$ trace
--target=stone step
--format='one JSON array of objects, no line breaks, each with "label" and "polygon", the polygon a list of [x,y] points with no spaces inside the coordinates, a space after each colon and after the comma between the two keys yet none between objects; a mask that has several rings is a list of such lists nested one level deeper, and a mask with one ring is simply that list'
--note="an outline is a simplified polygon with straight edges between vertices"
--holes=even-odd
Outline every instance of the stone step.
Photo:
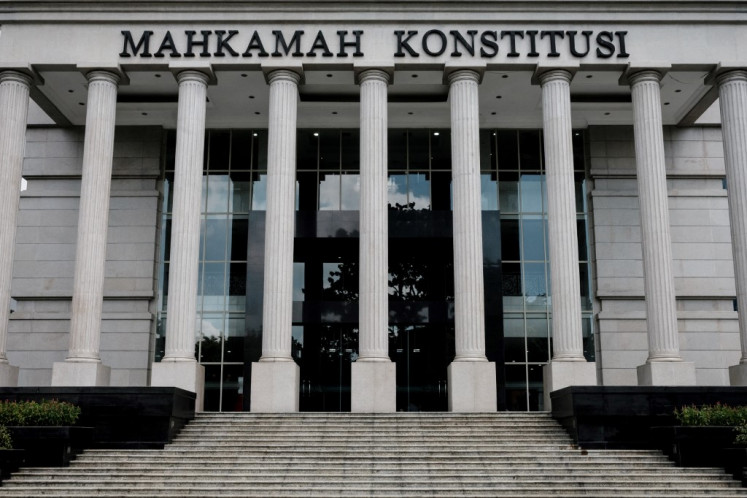
[{"label": "stone step", "polygon": [[641,487],[726,487],[738,487],[739,483],[730,480],[694,479],[679,479],[675,481],[668,481],[652,476],[638,480],[632,480],[622,476],[617,478],[583,477],[550,478],[536,475],[512,476],[483,475],[479,476],[463,476],[457,479],[433,476],[411,477],[403,479],[392,475],[332,478],[325,475],[301,477],[273,476],[260,477],[214,476],[157,476],[113,479],[73,478],[62,473],[58,477],[46,479],[16,476],[3,483],[3,487],[14,487],[19,485],[52,486],[75,484],[86,486],[126,482],[129,487],[148,487],[154,489],[177,487],[191,487],[217,483],[226,488],[248,486],[284,487],[317,486],[321,484],[332,486],[350,485],[356,487],[369,487],[374,485],[393,486],[400,484],[404,487],[428,485],[444,488],[482,486],[488,484],[522,484],[529,487],[544,486],[565,486],[569,484]]},{"label": "stone step", "polygon": [[62,470],[58,468],[25,468],[14,474],[13,481],[32,479],[43,479],[60,481],[76,478],[91,478],[98,475],[113,480],[126,480],[135,478],[150,479],[177,479],[193,477],[199,475],[208,480],[219,480],[229,478],[276,479],[319,479],[380,478],[389,479],[395,471],[398,476],[413,480],[453,479],[454,475],[466,479],[507,477],[521,479],[563,480],[580,481],[599,479],[603,475],[606,482],[636,479],[644,480],[691,479],[699,480],[708,479],[732,481],[731,477],[719,469],[699,468],[692,470],[682,468],[610,472],[593,471],[583,468],[570,472],[542,472],[530,471],[518,472],[514,469],[493,469],[488,473],[475,470],[436,469],[407,471],[397,467],[386,469],[350,470],[342,471],[335,469],[326,470],[323,475],[315,473],[310,476],[309,472],[318,470],[310,468],[286,468],[281,474],[275,469],[267,469],[259,471],[251,469],[211,469],[210,475],[204,475],[205,467],[196,466],[189,468],[181,468],[164,470],[144,467],[137,470],[122,470],[111,468],[78,470],[72,467]]},{"label": "stone step", "polygon": [[524,486],[501,486],[498,490],[493,486],[448,489],[437,486],[416,486],[405,488],[399,486],[379,486],[368,489],[351,489],[345,486],[339,487],[334,486],[294,489],[280,489],[262,486],[249,489],[226,489],[220,486],[205,486],[185,488],[134,490],[126,486],[115,486],[108,485],[82,489],[77,486],[60,486],[56,489],[28,486],[30,487],[13,489],[3,487],[1,496],[92,496],[111,497],[134,496],[162,496],[175,497],[186,496],[217,497],[228,496],[261,497],[302,496],[315,497],[343,496],[354,497],[358,496],[385,497],[462,496],[504,497],[513,496],[590,496],[602,498],[615,496],[638,497],[673,496],[679,497],[712,496],[747,496],[747,490],[738,488],[698,489],[687,487],[678,488],[654,487],[638,490],[627,487],[597,486],[566,486],[550,488],[544,487],[529,490]]}]

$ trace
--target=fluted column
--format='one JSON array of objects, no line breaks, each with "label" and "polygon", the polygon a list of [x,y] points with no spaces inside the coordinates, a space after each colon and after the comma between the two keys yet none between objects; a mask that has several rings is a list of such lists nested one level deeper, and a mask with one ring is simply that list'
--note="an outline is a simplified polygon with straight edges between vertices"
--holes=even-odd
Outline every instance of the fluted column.
[{"label": "fluted column", "polygon": [[[485,328],[483,268],[479,130],[478,73],[471,70],[456,70],[448,76],[451,123],[453,214],[454,281],[455,303],[455,359],[449,367],[449,399],[450,411],[494,411],[496,407],[496,393],[495,364],[487,362],[485,351]],[[484,363],[484,367],[473,363]]]},{"label": "fluted column", "polygon": [[570,93],[571,72],[561,69],[547,71],[539,75],[542,97],[544,151],[547,193],[548,241],[551,290],[553,358],[544,371],[545,409],[549,409],[549,395],[552,391],[573,385],[596,385],[595,363],[587,363],[583,353],[578,247],[576,213]]},{"label": "fluted column", "polygon": [[570,98],[570,83],[572,75],[566,70],[553,70],[540,75],[542,94],[543,128],[547,193],[548,240],[552,307],[553,360],[574,361],[585,361],[583,351],[578,247]]},{"label": "fluted column", "polygon": [[117,89],[120,77],[116,74],[105,71],[93,71],[87,74],[88,92],[77,237],[71,323],[68,357],[64,363],[53,364],[52,386],[72,385],[77,386],[109,386],[110,369],[102,365],[99,354],[109,207],[114,142]]},{"label": "fluted column", "polygon": [[742,352],[739,364],[730,368],[731,385],[747,386],[747,310],[747,256],[747,172],[745,168],[747,164],[747,70],[732,70],[718,76],[720,110],[727,183],[727,188],[737,299],[741,347]]},{"label": "fluted column", "polygon": [[368,70],[360,76],[360,203],[359,322],[359,361],[389,361],[388,350],[388,216],[387,193],[387,90],[389,75],[382,70]]},{"label": "fluted column", "polygon": [[2,71],[0,75],[0,387],[17,385],[18,368],[10,365],[6,355],[6,345],[7,339],[16,227],[25,144],[25,137],[31,78],[22,73],[14,71]]},{"label": "fluted column", "polygon": [[200,205],[205,135],[206,103],[208,76],[200,71],[186,70],[177,74],[179,90],[175,160],[174,195],[172,214],[171,242],[165,355],[162,361],[153,365],[152,385],[180,387],[197,393],[200,407],[204,382],[204,369],[195,360],[196,304],[198,289],[200,219],[201,214]]},{"label": "fluted column", "polygon": [[695,371],[688,372],[690,364],[685,364],[683,368],[656,364],[681,362],[679,347],[669,218],[660,94],[661,73],[655,71],[640,71],[629,76],[631,87],[634,116],[634,133],[637,177],[641,220],[642,243],[649,351],[646,364],[638,368],[639,385],[687,385],[695,383]]},{"label": "fluted column", "polygon": [[252,364],[252,385],[251,410],[262,412],[285,412],[298,411],[300,376],[298,368],[291,356],[292,322],[293,253],[295,216],[295,190],[296,130],[299,75],[293,71],[281,69],[269,73],[268,167],[264,273],[262,355],[259,362]]},{"label": "fluted column", "polygon": [[388,264],[387,145],[387,91],[389,76],[387,72],[377,69],[363,71],[359,77],[360,89],[360,183],[359,296],[359,358],[351,366],[351,410],[355,412],[392,412],[396,410],[396,370],[388,355]]}]

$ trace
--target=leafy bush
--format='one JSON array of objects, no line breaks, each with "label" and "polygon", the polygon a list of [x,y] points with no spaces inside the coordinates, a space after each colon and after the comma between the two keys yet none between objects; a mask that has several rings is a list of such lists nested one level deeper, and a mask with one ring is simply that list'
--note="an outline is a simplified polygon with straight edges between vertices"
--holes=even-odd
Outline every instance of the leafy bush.
[{"label": "leafy bush", "polygon": [[0,450],[7,449],[13,449],[12,439],[9,431],[4,425],[0,425]]},{"label": "leafy bush", "polygon": [[742,445],[747,444],[747,425],[742,425],[736,428],[737,434],[737,436],[734,443]]},{"label": "leafy bush", "polygon": [[0,404],[0,425],[7,426],[53,426],[74,425],[78,418],[81,411],[79,407],[67,402],[62,402],[55,400],[42,400],[41,402],[31,401],[5,401]]},{"label": "leafy bush", "polygon": [[689,406],[685,406],[675,411],[675,416],[682,425],[689,426],[740,426],[747,425],[747,406],[740,406],[734,407],[719,403],[713,405],[704,405],[700,407],[693,405]]}]

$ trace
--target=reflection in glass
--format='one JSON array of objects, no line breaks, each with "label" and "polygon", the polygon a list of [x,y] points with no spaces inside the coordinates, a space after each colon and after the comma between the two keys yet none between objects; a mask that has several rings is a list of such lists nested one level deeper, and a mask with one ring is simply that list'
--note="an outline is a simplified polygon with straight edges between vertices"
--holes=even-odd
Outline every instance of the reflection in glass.
[{"label": "reflection in glass", "polygon": [[232,172],[230,176],[231,186],[230,190],[229,209],[234,213],[247,213],[250,209],[250,175],[247,173],[234,173]]},{"label": "reflection in glass", "polygon": [[419,210],[425,210],[430,209],[430,182],[427,178],[427,175],[422,173],[410,173],[408,176],[408,200],[414,209]]},{"label": "reflection in glass", "polygon": [[538,174],[528,174],[522,173],[520,181],[521,203],[521,211],[525,213],[542,213],[542,187],[543,177]]},{"label": "reflection in glass", "polygon": [[227,175],[211,175],[208,177],[207,190],[207,212],[225,212],[228,210],[229,188],[230,177]]},{"label": "reflection in glass", "polygon": [[340,210],[340,175],[336,174],[322,174],[319,189],[319,211],[332,210]]},{"label": "reflection in glass", "polygon": [[305,266],[304,262],[293,262],[293,301],[303,301],[304,299]]},{"label": "reflection in glass", "polygon": [[227,231],[227,216],[208,216],[206,221],[205,250],[205,259],[209,261],[226,260]]},{"label": "reflection in glass", "polygon": [[356,211],[360,209],[360,175],[356,174],[343,174],[341,177],[341,210],[347,210]]},{"label": "reflection in glass", "polygon": [[266,211],[266,194],[267,184],[266,182],[267,174],[260,174],[258,175],[254,175],[252,185],[252,194],[251,207],[252,211]]},{"label": "reflection in glass", "polygon": [[483,211],[498,210],[498,199],[497,182],[494,178],[494,175],[488,174],[480,174],[481,182],[481,208]]},{"label": "reflection in glass", "polygon": [[408,206],[407,189],[407,174],[388,174],[387,197],[387,201],[390,208],[394,208],[398,206]]},{"label": "reflection in glass", "polygon": [[503,213],[519,213],[519,178],[518,173],[512,172],[502,173],[499,174],[499,197],[500,211]]},{"label": "reflection in glass", "polygon": [[524,294],[526,301],[527,308],[538,308],[543,309],[547,304],[547,294],[545,268],[545,263],[524,263]]},{"label": "reflection in glass", "polygon": [[540,261],[545,260],[544,237],[544,222],[542,218],[538,216],[524,216],[522,219],[522,244],[524,256],[524,260],[529,260]]},{"label": "reflection in glass", "polygon": [[218,263],[203,263],[203,280],[202,284],[203,306],[204,310],[223,310],[225,299],[225,263],[222,262]]}]

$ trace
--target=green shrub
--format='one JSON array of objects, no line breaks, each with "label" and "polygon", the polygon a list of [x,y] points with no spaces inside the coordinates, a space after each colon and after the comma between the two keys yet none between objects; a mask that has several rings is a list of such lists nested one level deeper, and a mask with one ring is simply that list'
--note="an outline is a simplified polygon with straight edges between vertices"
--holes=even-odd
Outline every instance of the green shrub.
[{"label": "green shrub", "polygon": [[685,406],[675,411],[675,416],[682,425],[689,426],[738,426],[747,425],[747,406],[740,406],[734,407],[719,403],[713,405],[705,405],[698,407],[694,405],[689,406]]},{"label": "green shrub", "polygon": [[7,426],[53,426],[74,425],[78,418],[81,411],[79,407],[67,402],[62,402],[55,400],[42,400],[41,402],[31,401],[5,401],[0,404],[0,425]]},{"label": "green shrub", "polygon": [[5,449],[13,449],[12,439],[9,431],[4,425],[0,425],[0,450]]},{"label": "green shrub", "polygon": [[747,425],[742,425],[736,428],[737,434],[735,441],[736,444],[740,444],[743,445],[747,444]]}]

